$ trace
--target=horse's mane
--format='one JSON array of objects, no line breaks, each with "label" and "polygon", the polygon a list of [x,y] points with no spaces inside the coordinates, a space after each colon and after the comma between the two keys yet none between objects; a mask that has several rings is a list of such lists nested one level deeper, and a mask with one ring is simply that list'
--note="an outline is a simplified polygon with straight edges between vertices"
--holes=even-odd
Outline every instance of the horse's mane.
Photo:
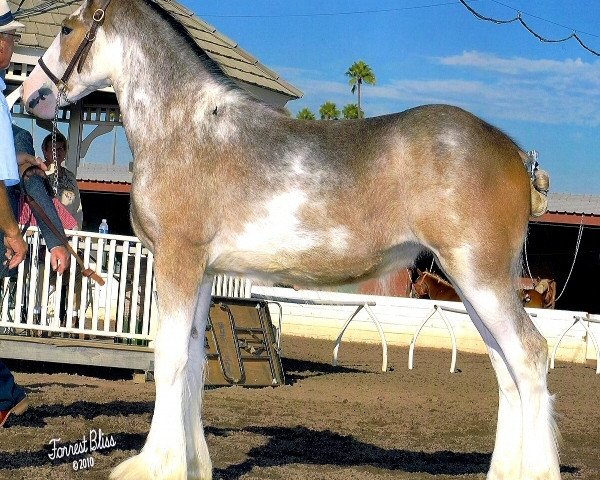
[{"label": "horse's mane", "polygon": [[444,285],[451,288],[454,288],[451,283],[450,283],[439,276],[433,273],[428,271],[423,271],[425,272],[422,272],[424,277],[428,276],[435,280],[435,281]]},{"label": "horse's mane", "polygon": [[156,14],[168,24],[176,35],[180,37],[198,58],[202,65],[212,77],[217,79],[224,86],[230,90],[234,90],[243,94],[250,102],[259,104],[277,113],[289,116],[283,107],[274,106],[267,103],[250,94],[228,76],[224,72],[217,62],[207,54],[205,50],[200,47],[187,29],[168,11],[164,8],[155,0],[143,0],[143,3],[153,10]]},{"label": "horse's mane", "polygon": [[189,47],[198,58],[206,69],[214,76],[218,78],[220,82],[231,89],[242,90],[237,84],[226,75],[216,61],[215,61],[197,44],[195,40],[186,28],[169,12],[160,5],[154,0],[144,0],[143,2],[165,21],[178,36],[184,40]]}]

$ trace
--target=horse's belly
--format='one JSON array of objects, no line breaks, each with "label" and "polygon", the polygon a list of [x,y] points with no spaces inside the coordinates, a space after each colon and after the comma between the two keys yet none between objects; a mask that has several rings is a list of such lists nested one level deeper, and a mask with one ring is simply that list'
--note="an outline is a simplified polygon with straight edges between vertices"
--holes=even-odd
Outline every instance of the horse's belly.
[{"label": "horse's belly", "polygon": [[[307,193],[300,188],[292,188],[272,195],[253,210],[252,216],[246,215],[241,210],[239,217],[224,224],[212,243],[209,254],[209,269],[221,272],[237,272],[243,274],[265,274],[279,280],[300,281],[317,284],[342,283],[369,275],[379,270],[393,259],[388,253],[409,238],[402,238],[402,233],[392,236],[381,234],[381,229],[361,223],[349,212],[346,218],[330,214],[336,205],[332,200],[328,203],[322,200],[322,196]],[[308,201],[318,197],[321,201]]]},{"label": "horse's belly", "polygon": [[292,231],[283,236],[265,234],[256,238],[256,242],[235,242],[229,245],[216,243],[209,256],[208,270],[217,273],[233,273],[294,283],[320,285],[348,283],[359,279],[377,276],[386,272],[395,266],[404,266],[410,264],[419,252],[421,248],[411,243],[399,245],[386,249],[375,248],[372,244],[357,244],[341,227],[317,234],[307,235],[295,235]]}]

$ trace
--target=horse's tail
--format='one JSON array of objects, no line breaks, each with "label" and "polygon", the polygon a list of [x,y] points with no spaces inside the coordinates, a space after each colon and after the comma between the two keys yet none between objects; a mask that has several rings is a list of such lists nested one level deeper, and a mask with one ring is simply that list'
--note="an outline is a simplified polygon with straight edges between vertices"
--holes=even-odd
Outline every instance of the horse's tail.
[{"label": "horse's tail", "polygon": [[547,197],[550,181],[549,175],[546,171],[539,169],[537,160],[538,156],[537,152],[535,150],[527,153],[519,151],[522,160],[530,176],[531,186],[530,184],[531,192],[530,198],[531,200],[531,206],[530,215],[533,217],[539,217],[548,211],[548,201]]},{"label": "horse's tail", "polygon": [[535,169],[531,183],[531,217],[539,217],[548,211],[548,203],[547,192],[548,194],[550,180],[549,175],[546,171],[539,169]]}]

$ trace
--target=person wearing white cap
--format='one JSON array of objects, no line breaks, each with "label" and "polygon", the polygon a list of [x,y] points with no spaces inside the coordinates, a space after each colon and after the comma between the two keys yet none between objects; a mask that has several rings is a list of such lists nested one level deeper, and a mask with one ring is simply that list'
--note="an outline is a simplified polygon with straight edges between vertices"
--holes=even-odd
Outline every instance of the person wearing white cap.
[{"label": "person wearing white cap", "polygon": [[[0,253],[0,269],[5,272],[18,266],[24,259],[28,251],[15,218],[17,203],[14,196],[18,197],[19,170],[23,171],[30,166],[35,166],[42,170],[48,170],[42,160],[30,154],[35,152],[32,146],[29,154],[26,150],[15,154],[15,146],[10,109],[4,96],[0,94],[0,251],[6,250],[7,260],[2,264],[3,254]],[[14,377],[4,363],[0,360],[0,428],[12,414],[21,414],[28,408],[28,402],[24,389],[14,382]],[[0,91],[7,89],[4,81],[5,69],[9,66],[16,42],[21,39],[17,31],[25,26],[15,20],[6,0],[0,0]],[[69,254],[63,246],[59,245],[51,249],[51,264],[53,269],[62,272],[69,263]],[[56,223],[60,225],[60,220],[56,216]],[[7,186],[11,191],[7,195]]]},{"label": "person wearing white cap", "polygon": [[0,32],[10,32],[14,33],[17,29],[25,28],[23,24],[15,20],[14,16],[10,9],[6,0],[0,0]]},{"label": "person wearing white cap", "polygon": [[[6,248],[6,255],[9,268],[14,268],[24,259],[27,252],[27,247],[21,235],[20,230],[14,217],[13,210],[7,195],[6,186],[11,186],[19,183],[19,176],[13,139],[11,115],[5,98],[0,94],[0,229]],[[14,378],[6,366],[0,360],[0,428],[4,424],[11,414],[21,414],[27,409],[27,399],[24,390],[14,382]],[[6,0],[0,0],[0,90],[5,91],[4,73],[10,62],[14,49],[15,42],[21,37],[15,31],[25,26],[15,20]]]},{"label": "person wearing white cap", "polygon": [[[0,182],[2,186],[0,190],[0,232],[4,234],[4,242],[7,247],[7,257],[13,267],[18,264],[24,259],[27,249],[19,230],[9,203],[7,199],[5,187],[14,185],[19,183],[19,176],[13,140],[12,121],[9,108],[3,95],[0,95]],[[16,30],[25,26],[15,20],[5,0],[0,0],[0,90],[4,91],[6,87],[4,80],[5,69],[9,66],[14,49],[15,43],[20,37]]]}]

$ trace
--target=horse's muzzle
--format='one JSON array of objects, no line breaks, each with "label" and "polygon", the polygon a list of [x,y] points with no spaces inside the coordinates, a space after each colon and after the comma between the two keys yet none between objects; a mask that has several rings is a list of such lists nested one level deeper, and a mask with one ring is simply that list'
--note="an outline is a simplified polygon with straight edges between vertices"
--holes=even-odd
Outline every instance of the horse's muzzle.
[{"label": "horse's muzzle", "polygon": [[56,87],[39,67],[36,67],[23,84],[22,99],[27,112],[39,118],[52,119],[55,113],[58,91]]}]

